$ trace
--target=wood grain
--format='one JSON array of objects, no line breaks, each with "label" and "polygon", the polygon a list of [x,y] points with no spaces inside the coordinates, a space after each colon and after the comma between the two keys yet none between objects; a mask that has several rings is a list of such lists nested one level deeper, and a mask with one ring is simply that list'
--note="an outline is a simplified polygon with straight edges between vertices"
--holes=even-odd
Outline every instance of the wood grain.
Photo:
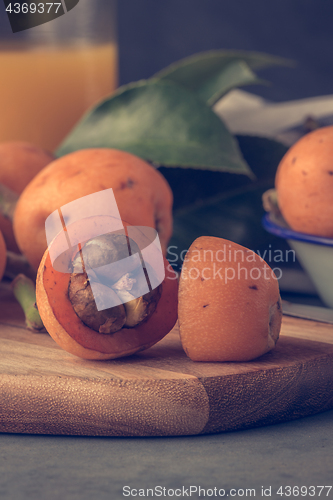
[{"label": "wood grain", "polygon": [[203,363],[190,361],[182,350],[177,328],[152,348],[127,358],[108,361],[92,361],[79,359],[65,352],[46,334],[35,334],[25,329],[22,312],[13,299],[8,285],[2,283],[0,287],[0,432],[105,436],[151,436],[190,435],[219,432],[269,424],[293,419],[327,410],[333,407],[333,327],[322,323],[284,317],[281,337],[275,350],[254,361],[245,363]]}]

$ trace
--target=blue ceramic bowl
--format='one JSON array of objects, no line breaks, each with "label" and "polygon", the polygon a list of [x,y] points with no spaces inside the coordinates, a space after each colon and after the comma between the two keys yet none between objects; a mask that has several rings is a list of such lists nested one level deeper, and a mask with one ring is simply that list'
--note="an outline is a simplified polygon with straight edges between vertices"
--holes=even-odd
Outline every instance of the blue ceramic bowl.
[{"label": "blue ceramic bowl", "polygon": [[272,218],[271,214],[266,214],[262,220],[263,227],[270,233],[285,239],[289,245],[295,252],[298,259],[301,264],[310,277],[322,301],[329,307],[333,308],[333,239],[297,232],[289,228],[287,225]]}]

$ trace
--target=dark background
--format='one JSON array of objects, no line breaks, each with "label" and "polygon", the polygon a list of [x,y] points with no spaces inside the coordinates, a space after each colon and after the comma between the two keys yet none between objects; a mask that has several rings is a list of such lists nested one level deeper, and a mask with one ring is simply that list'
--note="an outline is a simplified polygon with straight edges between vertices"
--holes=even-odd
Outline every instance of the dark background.
[{"label": "dark background", "polygon": [[333,0],[327,0],[131,0],[118,0],[118,31],[120,62],[120,84],[149,77],[162,68],[175,61],[200,51],[215,49],[232,49],[260,51],[292,59],[297,65],[295,69],[278,67],[261,71],[258,75],[271,81],[271,87],[256,86],[246,87],[250,91],[274,101],[281,101],[323,95],[333,94]]}]

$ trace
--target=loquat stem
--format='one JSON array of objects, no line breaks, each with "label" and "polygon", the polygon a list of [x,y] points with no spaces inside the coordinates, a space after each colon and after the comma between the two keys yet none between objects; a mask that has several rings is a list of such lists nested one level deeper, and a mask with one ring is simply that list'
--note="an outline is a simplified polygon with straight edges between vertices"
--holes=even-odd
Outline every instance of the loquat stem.
[{"label": "loquat stem", "polygon": [[287,224],[279,208],[278,199],[278,194],[276,189],[272,188],[263,193],[262,198],[262,202],[264,210],[269,213],[272,220],[285,227],[287,227]]},{"label": "loquat stem", "polygon": [[270,212],[277,213],[279,212],[278,202],[277,193],[276,189],[272,188],[264,192],[262,196],[263,207],[266,212]]},{"label": "loquat stem", "polygon": [[26,320],[26,325],[28,329],[33,331],[38,332],[44,329],[44,326],[40,317],[36,304],[36,294],[34,281],[29,278],[23,274],[18,274],[11,284],[11,287],[15,297],[21,306],[25,314]]}]

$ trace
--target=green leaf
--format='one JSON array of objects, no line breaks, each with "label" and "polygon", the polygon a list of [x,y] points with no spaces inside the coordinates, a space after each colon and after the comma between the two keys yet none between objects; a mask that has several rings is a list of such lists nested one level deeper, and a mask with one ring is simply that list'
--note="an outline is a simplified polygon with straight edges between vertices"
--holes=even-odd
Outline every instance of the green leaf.
[{"label": "green leaf", "polygon": [[[161,169],[168,180],[174,192],[174,230],[171,242],[172,259],[177,255],[176,267],[180,267],[182,251],[187,249],[196,238],[203,235],[208,235],[220,237],[233,241],[252,249],[263,251],[268,248],[283,248],[284,242],[280,239],[268,234],[261,225],[261,219],[265,212],[262,206],[262,194],[268,189],[274,186],[274,179],[278,165],[288,148],[284,145],[274,140],[262,137],[252,136],[236,136],[243,154],[250,167],[256,176],[256,180],[252,181],[244,176],[233,176],[223,172],[192,171],[193,176],[187,175],[187,170],[178,170],[178,178],[172,176],[176,169]],[[187,186],[186,193],[181,194],[179,186]],[[189,202],[186,207],[184,200]]]},{"label": "green leaf", "polygon": [[[176,211],[189,205],[194,204],[200,205],[211,197],[247,186],[252,182],[248,176],[242,175],[234,175],[226,172],[162,167],[158,170],[164,175],[172,189],[174,198],[174,210]],[[268,180],[273,183],[277,167],[281,159],[288,149],[285,145],[269,138],[254,136],[236,135],[235,137],[238,143],[244,158],[258,180]]]},{"label": "green leaf", "polygon": [[259,251],[262,256],[265,251],[288,248],[284,240],[271,235],[264,230],[261,223],[264,212],[261,199],[263,193],[272,186],[272,182],[264,181],[257,184],[255,183],[244,188],[220,195],[205,201],[201,206],[192,206],[179,211],[175,214],[173,235],[168,248],[167,258],[176,269],[180,269],[186,251],[195,239],[203,235],[219,237],[235,242],[255,251]]},{"label": "green leaf", "polygon": [[241,60],[236,60],[228,63],[225,67],[224,71],[222,71],[208,81],[202,86],[197,91],[201,98],[207,102],[211,106],[215,103],[232,89],[240,86],[252,84],[267,84],[264,80],[258,78],[257,76],[245,62]]},{"label": "green leaf", "polygon": [[301,269],[299,261],[286,257],[290,251],[288,243],[283,239],[268,233],[264,229],[261,222],[264,212],[261,199],[264,192],[272,186],[272,182],[264,181],[233,192],[223,194],[210,200],[200,207],[192,207],[178,212],[174,219],[174,231],[173,236],[169,244],[166,257],[176,271],[180,271],[188,249],[195,239],[204,235],[208,235],[223,238],[237,243],[251,249],[262,257],[272,268],[280,268],[283,272],[287,269]]},{"label": "green leaf", "polygon": [[130,152],[158,166],[185,167],[242,173],[251,176],[251,171],[241,154],[238,144],[219,117],[195,94],[170,81],[147,80],[121,87],[114,95],[100,103],[85,116],[68,136],[58,150],[56,155],[60,156],[79,149],[99,147],[116,148]]},{"label": "green leaf", "polygon": [[255,70],[271,66],[278,65],[291,66],[292,62],[286,59],[262,53],[253,52],[237,51],[218,50],[199,53],[176,62],[154,75],[154,78],[171,81],[187,88],[195,92],[210,105],[214,104],[217,100],[234,87],[250,84],[264,83],[264,81],[257,78],[254,72]]},{"label": "green leaf", "polygon": [[192,206],[176,211],[174,219],[174,230],[172,242],[181,248],[186,248],[199,236],[205,235],[222,237],[250,247],[258,242],[258,236],[265,232],[261,228],[261,218],[264,213],[261,201],[261,194],[271,186],[271,182],[267,181],[259,185],[255,183],[211,198],[199,206]]},{"label": "green leaf", "polygon": [[237,140],[243,156],[258,180],[274,180],[277,168],[282,158],[287,152],[289,148],[284,144],[273,139],[258,136],[240,135],[234,136]]}]

